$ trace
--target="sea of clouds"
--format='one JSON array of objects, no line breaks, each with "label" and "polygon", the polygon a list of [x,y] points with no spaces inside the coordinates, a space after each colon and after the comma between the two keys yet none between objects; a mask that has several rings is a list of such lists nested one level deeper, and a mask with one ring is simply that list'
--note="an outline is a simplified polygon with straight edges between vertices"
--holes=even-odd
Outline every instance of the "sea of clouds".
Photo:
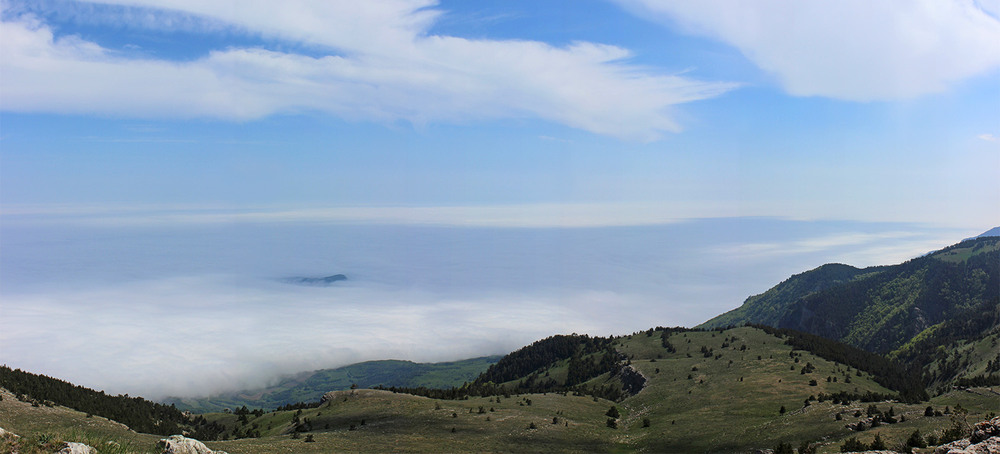
[{"label": "sea of clouds", "polygon": [[[860,266],[897,263],[960,240],[971,232],[914,225],[837,222],[808,222],[761,218],[704,219],[635,227],[532,227],[444,226],[307,222],[228,222],[204,224],[107,225],[32,221],[7,217],[0,226],[0,363],[110,392],[158,398],[169,395],[194,396],[264,385],[288,374],[376,359],[405,359],[423,362],[452,360],[507,352],[553,334],[622,335],[656,326],[692,326],[740,305],[747,296],[762,292],[790,275],[833,261]],[[290,277],[318,277],[342,273],[350,279],[327,287],[294,285],[281,280]]]}]

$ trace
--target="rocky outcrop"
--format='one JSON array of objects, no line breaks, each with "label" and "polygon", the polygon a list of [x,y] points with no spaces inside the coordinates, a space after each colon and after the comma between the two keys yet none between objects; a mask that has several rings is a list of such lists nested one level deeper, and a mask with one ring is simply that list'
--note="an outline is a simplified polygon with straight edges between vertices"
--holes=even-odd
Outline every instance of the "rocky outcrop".
[{"label": "rocky outcrop", "polygon": [[1000,416],[992,419],[978,423],[973,428],[970,438],[960,440],[937,447],[934,452],[936,454],[1000,454]]},{"label": "rocky outcrop", "polygon": [[971,443],[969,439],[960,440],[937,447],[934,452],[936,454],[1000,454],[1000,437],[992,437],[977,443]]},{"label": "rocky outcrop", "polygon": [[227,454],[223,451],[213,451],[206,446],[201,442],[195,439],[189,438],[179,435],[174,435],[165,439],[161,439],[158,445],[163,448],[162,454]]},{"label": "rocky outcrop", "polygon": [[621,368],[616,374],[621,382],[624,392],[629,395],[637,395],[644,387],[647,379],[638,371],[630,365]]},{"label": "rocky outcrop", "polygon": [[970,438],[970,443],[978,443],[993,437],[1000,437],[1000,417],[997,417],[978,423],[973,426],[972,434]]},{"label": "rocky outcrop", "polygon": [[96,454],[99,452],[94,448],[86,444],[75,442],[66,442],[63,446],[56,454]]}]

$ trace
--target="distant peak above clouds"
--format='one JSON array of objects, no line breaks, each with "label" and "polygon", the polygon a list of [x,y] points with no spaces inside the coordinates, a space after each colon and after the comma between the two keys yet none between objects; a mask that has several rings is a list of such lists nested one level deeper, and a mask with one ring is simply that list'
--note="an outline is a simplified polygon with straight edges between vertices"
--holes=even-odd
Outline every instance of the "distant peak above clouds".
[{"label": "distant peak above clouds", "polygon": [[340,281],[345,281],[348,279],[346,275],[342,274],[337,274],[321,277],[291,277],[283,279],[283,282],[291,284],[317,286],[328,286]]},{"label": "distant peak above clouds", "polygon": [[979,235],[972,237],[964,239],[968,240],[975,239],[985,237],[993,237],[1000,236],[1000,227],[995,227]]}]

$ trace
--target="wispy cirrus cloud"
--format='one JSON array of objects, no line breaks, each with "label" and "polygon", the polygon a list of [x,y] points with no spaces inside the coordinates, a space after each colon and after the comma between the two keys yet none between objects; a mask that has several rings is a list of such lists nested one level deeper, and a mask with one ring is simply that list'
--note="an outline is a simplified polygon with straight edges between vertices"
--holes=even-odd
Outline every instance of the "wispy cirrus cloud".
[{"label": "wispy cirrus cloud", "polygon": [[[630,51],[621,47],[588,42],[559,46],[527,40],[477,40],[429,34],[429,29],[441,15],[434,1],[292,1],[267,3],[138,0],[97,2],[87,15],[110,14],[132,20],[132,26],[169,28],[172,18],[183,24],[205,22],[204,29],[229,35],[242,33],[289,41],[313,50],[309,55],[234,44],[185,62],[117,52],[76,36],[61,35],[36,14],[6,14],[0,34],[3,107],[4,111],[120,115],[144,118],[218,118],[237,121],[253,120],[277,114],[318,112],[349,119],[415,123],[483,121],[506,118],[537,118],[604,135],[647,142],[681,129],[672,112],[675,105],[718,96],[738,86],[732,83],[699,81],[682,75],[658,73],[629,63]],[[154,12],[169,19],[152,22],[134,10]]]},{"label": "wispy cirrus cloud", "polygon": [[904,99],[942,91],[963,80],[997,71],[1000,67],[1000,26],[995,7],[989,8],[971,0],[924,1],[854,0],[831,2],[806,2],[791,0],[770,0],[747,2],[712,0],[695,2],[667,0],[615,0],[641,17],[652,19],[694,34],[715,38],[736,47],[757,66],[776,77],[786,91],[797,96],[821,96],[854,101],[868,101]]}]

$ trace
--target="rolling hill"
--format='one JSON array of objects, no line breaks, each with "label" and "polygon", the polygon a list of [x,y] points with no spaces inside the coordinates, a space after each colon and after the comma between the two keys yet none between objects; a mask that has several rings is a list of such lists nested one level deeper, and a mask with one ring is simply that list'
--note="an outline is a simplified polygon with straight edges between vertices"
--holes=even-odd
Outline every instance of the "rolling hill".
[{"label": "rolling hill", "polygon": [[[215,441],[205,441],[209,447],[231,453],[362,451],[368,452],[401,451],[620,452],[734,452],[773,447],[780,443],[811,447],[819,452],[835,452],[852,436],[868,444],[877,436],[894,447],[903,443],[915,430],[940,440],[957,420],[944,412],[972,422],[986,417],[1000,402],[1000,387],[950,391],[927,402],[907,403],[893,399],[899,391],[880,383],[888,374],[866,363],[880,357],[849,347],[841,352],[853,353],[836,360],[825,358],[841,350],[830,340],[815,353],[808,349],[808,335],[749,327],[716,330],[652,329],[617,338],[563,338],[555,344],[543,342],[527,346],[501,369],[512,371],[517,363],[526,365],[502,385],[488,380],[478,383],[502,386],[479,394],[475,384],[459,387],[453,398],[443,399],[386,390],[359,389],[330,392],[320,401],[282,410],[222,412],[188,416],[190,425],[222,428]],[[122,452],[157,452],[154,442],[161,437],[139,434],[96,415],[92,417],[58,404],[37,406],[4,392],[0,412],[4,428],[29,439],[114,441],[130,448]],[[596,366],[609,350],[616,354],[616,370],[602,372],[566,388],[570,361],[591,361]],[[626,369],[643,378],[641,386],[628,393],[620,371]],[[552,391],[527,393],[528,380],[534,376],[536,384],[553,380]],[[605,399],[586,392],[613,388],[624,391],[615,399]],[[566,347],[562,352],[530,365],[522,360]],[[848,429],[862,421],[864,430]]]},{"label": "rolling hill", "polygon": [[354,387],[367,388],[378,386],[445,388],[455,387],[474,380],[491,365],[499,360],[501,356],[489,356],[458,361],[438,363],[415,363],[410,361],[388,360],[364,362],[333,369],[323,369],[296,375],[282,380],[276,384],[265,388],[225,393],[203,398],[166,398],[163,403],[175,406],[179,409],[198,413],[211,412],[220,412],[227,408],[233,410],[243,407],[271,410],[289,404],[317,401],[326,392]]}]

